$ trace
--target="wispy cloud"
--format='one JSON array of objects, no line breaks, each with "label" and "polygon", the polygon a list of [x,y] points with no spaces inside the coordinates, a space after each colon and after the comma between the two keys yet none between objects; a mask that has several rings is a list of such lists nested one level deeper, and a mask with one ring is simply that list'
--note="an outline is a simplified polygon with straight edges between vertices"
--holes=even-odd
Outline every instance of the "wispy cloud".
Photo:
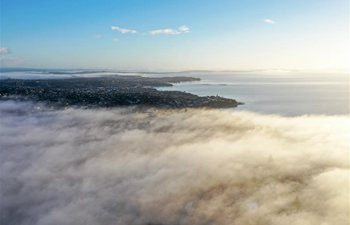
[{"label": "wispy cloud", "polygon": [[177,29],[182,33],[186,33],[190,32],[190,30],[187,26],[183,25],[184,26],[181,26]]},{"label": "wispy cloud", "polygon": [[[144,35],[148,35],[146,34],[153,35],[163,35],[161,34],[170,35],[177,35],[190,32],[190,28],[184,25],[182,25],[176,29],[172,28],[157,29],[146,32],[142,32],[139,34]],[[127,33],[133,34],[140,33],[137,31],[132,29],[122,28],[118,26],[111,26],[111,30],[114,31],[116,31],[123,34],[129,34]]]},{"label": "wispy cloud", "polygon": [[275,24],[276,22],[274,20],[267,18],[266,17],[263,21],[268,24]]},{"label": "wispy cloud", "polygon": [[176,30],[170,28],[166,28],[164,29],[159,29],[150,31],[149,33],[152,35],[166,34],[171,35],[178,34],[180,33]]},{"label": "wispy cloud", "polygon": [[168,28],[162,29],[158,29],[149,31],[149,34],[154,35],[166,34],[167,35],[176,35],[190,32],[190,30],[187,26],[183,25],[184,26],[181,26],[177,29]]},{"label": "wispy cloud", "polygon": [[116,26],[111,26],[111,30],[119,32],[123,34],[131,33],[133,34],[137,33],[137,31],[132,29],[120,28],[122,27]]},{"label": "wispy cloud", "polygon": [[266,23],[269,24],[274,24],[277,22],[271,19],[265,18],[267,19],[262,20]]},{"label": "wispy cloud", "polygon": [[112,41],[114,42],[118,42],[120,40],[117,38],[113,38]]},{"label": "wispy cloud", "polygon": [[10,49],[8,48],[1,47],[0,50],[0,54],[6,54],[10,53]]}]

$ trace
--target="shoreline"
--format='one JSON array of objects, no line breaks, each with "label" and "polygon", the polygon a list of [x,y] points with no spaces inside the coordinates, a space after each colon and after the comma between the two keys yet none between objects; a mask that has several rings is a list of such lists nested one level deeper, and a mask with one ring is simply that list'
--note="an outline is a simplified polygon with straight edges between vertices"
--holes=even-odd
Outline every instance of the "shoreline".
[{"label": "shoreline", "polygon": [[53,79],[34,79],[30,80],[16,79],[3,79],[0,86],[0,99],[29,100],[36,102],[43,102],[49,105],[57,107],[75,106],[91,108],[103,107],[130,106],[143,106],[165,108],[232,108],[242,104],[233,99],[226,98],[218,96],[202,96],[180,91],[160,91],[156,89],[159,87],[169,87],[181,82],[199,81],[199,78],[187,77],[163,77],[153,78],[138,76],[129,76],[111,75],[113,76],[91,77],[80,77]]}]

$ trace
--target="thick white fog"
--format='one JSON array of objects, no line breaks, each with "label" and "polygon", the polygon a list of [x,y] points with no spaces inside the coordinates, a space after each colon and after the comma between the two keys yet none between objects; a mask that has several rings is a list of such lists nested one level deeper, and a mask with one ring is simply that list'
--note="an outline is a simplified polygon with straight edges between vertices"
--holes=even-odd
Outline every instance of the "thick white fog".
[{"label": "thick white fog", "polygon": [[137,112],[134,108],[87,110],[78,109],[48,110],[40,104],[0,102],[0,224],[47,225],[125,225],[176,224],[207,225],[211,224],[232,225],[344,225],[349,224],[349,147],[350,121],[349,117],[316,116],[286,117],[214,110],[180,110],[176,111],[148,110]]}]

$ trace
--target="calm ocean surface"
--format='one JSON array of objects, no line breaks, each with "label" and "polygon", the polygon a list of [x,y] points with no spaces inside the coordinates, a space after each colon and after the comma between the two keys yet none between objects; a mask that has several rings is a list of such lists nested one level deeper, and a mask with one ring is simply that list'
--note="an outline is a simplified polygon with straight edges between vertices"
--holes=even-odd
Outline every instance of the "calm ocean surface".
[{"label": "calm ocean surface", "polygon": [[[172,87],[159,88],[159,90],[176,90],[188,92],[202,96],[209,95],[217,95],[225,97],[233,98],[245,104],[234,110],[247,110],[262,113],[268,113],[295,116],[295,115],[314,114],[339,115],[349,114],[349,78],[347,75],[331,74],[317,75],[289,74],[291,73],[267,75],[269,74],[253,74],[247,73],[243,74],[225,73],[217,73],[211,72],[209,73],[183,73],[175,75],[196,77],[201,78],[201,81],[195,82],[177,84]],[[154,76],[165,76],[163,75],[152,75]],[[175,76],[173,74],[168,76]]]},{"label": "calm ocean surface", "polygon": [[272,74],[262,73],[258,74],[254,73],[213,72],[161,73],[156,74],[103,72],[74,74],[62,74],[58,75],[43,71],[22,71],[18,72],[0,72],[0,80],[9,78],[26,79],[62,78],[77,77],[106,76],[115,74],[126,75],[139,75],[151,77],[178,76],[187,76],[201,78],[201,81],[195,82],[187,82],[176,84],[172,87],[163,87],[158,90],[177,90],[191,93],[202,96],[215,95],[231,98],[244,103],[233,110],[245,110],[269,114],[278,114],[291,116],[309,114],[342,115],[349,115],[349,75],[343,74],[312,74],[288,73]]}]

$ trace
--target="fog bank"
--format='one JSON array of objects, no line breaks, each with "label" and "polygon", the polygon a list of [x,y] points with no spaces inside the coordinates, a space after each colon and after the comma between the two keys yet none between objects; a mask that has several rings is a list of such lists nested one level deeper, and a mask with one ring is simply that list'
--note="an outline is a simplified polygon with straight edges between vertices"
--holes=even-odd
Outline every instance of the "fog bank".
[{"label": "fog bank", "polygon": [[8,101],[0,103],[0,218],[1,224],[46,225],[77,225],[98,224],[113,225],[182,224],[205,225],[213,224],[232,225],[279,225],[283,224],[304,225],[347,225],[349,217],[349,159],[350,119],[344,116],[318,116],[284,117],[243,112],[228,112],[216,110],[147,110],[139,113],[134,108],[88,110],[76,109],[50,110],[41,105]]}]

